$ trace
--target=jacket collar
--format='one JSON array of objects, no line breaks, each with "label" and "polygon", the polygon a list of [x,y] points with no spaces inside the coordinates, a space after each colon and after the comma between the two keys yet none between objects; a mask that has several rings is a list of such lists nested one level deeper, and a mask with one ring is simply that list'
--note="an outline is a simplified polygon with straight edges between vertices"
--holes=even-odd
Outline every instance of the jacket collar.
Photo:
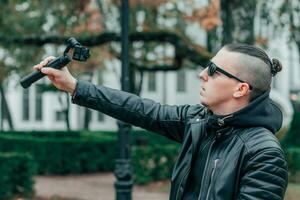
[{"label": "jacket collar", "polygon": [[207,129],[214,132],[224,128],[225,127],[247,128],[254,127],[263,127],[269,130],[274,134],[280,129],[282,122],[282,114],[280,110],[273,101],[269,98],[269,94],[270,90],[268,90],[260,96],[254,100],[250,102],[247,106],[235,112],[228,115],[214,115],[210,110],[206,109],[207,125]]}]

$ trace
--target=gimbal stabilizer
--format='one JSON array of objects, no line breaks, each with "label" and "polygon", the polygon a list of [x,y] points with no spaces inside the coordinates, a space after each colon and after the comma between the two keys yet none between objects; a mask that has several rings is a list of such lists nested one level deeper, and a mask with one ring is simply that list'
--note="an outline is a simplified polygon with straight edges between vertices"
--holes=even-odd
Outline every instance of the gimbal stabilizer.
[{"label": "gimbal stabilizer", "polygon": [[[79,61],[86,61],[89,57],[90,56],[88,48],[82,46],[75,38],[72,37],[67,40],[67,44],[68,44],[62,56],[56,58],[47,64],[45,67],[49,67],[57,69],[60,69],[66,65],[71,61],[71,58],[67,55],[70,50],[70,49],[74,49],[73,54],[73,59]],[[38,70],[31,73],[24,77],[20,80],[20,83],[23,88],[28,88],[33,83],[45,76],[42,72]]]}]

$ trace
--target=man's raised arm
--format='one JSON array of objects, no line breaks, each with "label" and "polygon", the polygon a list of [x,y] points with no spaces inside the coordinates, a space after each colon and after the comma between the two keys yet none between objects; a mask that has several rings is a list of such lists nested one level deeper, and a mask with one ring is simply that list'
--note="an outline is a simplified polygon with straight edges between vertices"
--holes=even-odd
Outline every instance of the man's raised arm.
[{"label": "man's raised arm", "polygon": [[191,106],[187,105],[181,106],[174,106],[162,105],[151,100],[142,98],[132,94],[102,86],[96,86],[91,83],[76,80],[70,73],[65,66],[62,70],[58,70],[51,68],[44,67],[54,57],[49,57],[33,68],[38,70],[47,75],[52,82],[54,86],[61,90],[68,92],[72,95],[72,102],[82,106],[97,110],[122,121],[144,128],[151,131],[157,132],[173,140],[180,142],[183,140],[184,126],[189,110]]},{"label": "man's raised arm", "polygon": [[145,99],[129,93],[102,86],[96,86],[88,82],[78,81],[72,100],[73,103],[100,111],[110,116],[133,125],[138,126],[151,131],[157,132],[181,143],[182,140],[186,115],[190,106],[187,105],[183,106],[175,106],[161,105],[149,99]]}]

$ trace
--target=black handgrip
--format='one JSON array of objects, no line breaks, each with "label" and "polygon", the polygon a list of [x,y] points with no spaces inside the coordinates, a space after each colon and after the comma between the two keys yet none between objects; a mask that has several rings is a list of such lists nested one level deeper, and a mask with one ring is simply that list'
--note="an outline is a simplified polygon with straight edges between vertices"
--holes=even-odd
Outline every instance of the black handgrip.
[{"label": "black handgrip", "polygon": [[[45,76],[41,71],[35,71],[31,73],[24,77],[20,80],[20,83],[23,88],[28,88],[33,83]],[[48,63],[45,67],[49,67],[57,69],[60,69],[69,63],[72,60],[67,56],[63,56],[55,59]]]}]

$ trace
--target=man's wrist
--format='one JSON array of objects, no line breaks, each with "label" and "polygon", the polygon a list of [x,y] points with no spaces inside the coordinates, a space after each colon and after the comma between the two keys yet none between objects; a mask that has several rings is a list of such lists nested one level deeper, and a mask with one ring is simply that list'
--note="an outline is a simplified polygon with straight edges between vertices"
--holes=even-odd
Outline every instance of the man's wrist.
[{"label": "man's wrist", "polygon": [[78,81],[74,78],[72,81],[72,83],[71,83],[69,88],[68,91],[71,96],[74,96],[76,90],[77,84]]}]

